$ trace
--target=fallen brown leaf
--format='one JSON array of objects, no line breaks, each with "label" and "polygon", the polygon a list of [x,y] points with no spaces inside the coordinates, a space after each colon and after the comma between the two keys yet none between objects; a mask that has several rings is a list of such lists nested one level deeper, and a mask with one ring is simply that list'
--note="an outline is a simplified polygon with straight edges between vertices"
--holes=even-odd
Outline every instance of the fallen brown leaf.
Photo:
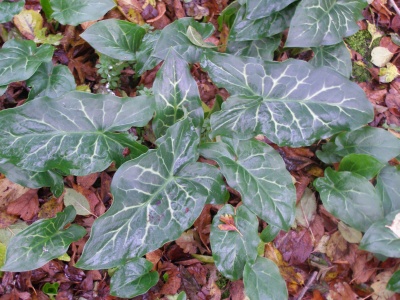
[{"label": "fallen brown leaf", "polygon": [[8,204],[7,209],[7,214],[17,215],[25,221],[32,220],[39,211],[39,202],[37,192],[35,189],[31,189],[23,195]]}]

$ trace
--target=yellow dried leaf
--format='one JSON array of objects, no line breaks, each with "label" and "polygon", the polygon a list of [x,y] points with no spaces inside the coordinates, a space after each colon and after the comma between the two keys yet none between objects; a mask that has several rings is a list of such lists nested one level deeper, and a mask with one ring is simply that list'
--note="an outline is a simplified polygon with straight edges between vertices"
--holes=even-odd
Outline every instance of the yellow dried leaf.
[{"label": "yellow dried leaf", "polygon": [[379,78],[380,82],[384,83],[388,83],[391,82],[400,75],[400,74],[397,68],[394,64],[390,63],[386,63],[386,68],[380,68],[379,74]]},{"label": "yellow dried leaf", "polygon": [[32,10],[23,10],[17,15],[15,15],[13,21],[15,25],[21,33],[24,36],[28,39],[33,40],[36,36],[37,32],[39,32],[43,27],[43,19],[40,13],[36,11]]},{"label": "yellow dried leaf", "polygon": [[368,25],[368,30],[372,37],[369,47],[371,47],[374,40],[379,38],[383,36],[381,32],[377,30],[376,26],[373,24],[367,21]]}]

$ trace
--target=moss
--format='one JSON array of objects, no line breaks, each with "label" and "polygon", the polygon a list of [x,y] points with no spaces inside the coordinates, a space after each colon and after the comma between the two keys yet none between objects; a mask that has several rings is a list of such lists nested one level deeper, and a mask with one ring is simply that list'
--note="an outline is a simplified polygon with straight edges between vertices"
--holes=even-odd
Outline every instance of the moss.
[{"label": "moss", "polygon": [[352,66],[353,66],[352,75],[352,79],[357,82],[366,82],[370,80],[371,80],[371,76],[367,69],[357,64],[353,63]]},{"label": "moss", "polygon": [[223,290],[222,297],[222,298],[226,298],[230,296],[229,289],[227,289],[227,287],[229,283],[229,279],[226,278],[221,274],[219,272],[218,277],[218,278],[215,283],[222,292]]},{"label": "moss", "polygon": [[361,30],[359,31],[353,35],[345,39],[346,44],[347,43],[348,47],[355,51],[359,53],[364,57],[368,54],[369,50],[369,45],[371,41],[371,37],[370,33],[366,30]]}]

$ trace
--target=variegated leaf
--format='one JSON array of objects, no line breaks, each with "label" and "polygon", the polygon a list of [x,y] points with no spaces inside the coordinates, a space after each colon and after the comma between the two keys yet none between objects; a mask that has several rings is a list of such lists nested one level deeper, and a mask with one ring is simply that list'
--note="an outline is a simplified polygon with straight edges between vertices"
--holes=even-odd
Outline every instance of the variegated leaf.
[{"label": "variegated leaf", "polygon": [[250,41],[262,39],[273,36],[280,33],[284,30],[289,27],[290,21],[296,7],[296,5],[292,4],[285,8],[284,10],[273,13],[267,17],[256,20],[251,20],[246,18],[246,9],[243,5],[238,12],[229,34],[229,40],[236,41]]},{"label": "variegated leaf", "polygon": [[246,0],[246,15],[247,19],[255,20],[266,17],[272,14],[280,11],[284,9],[292,3],[298,0],[282,0],[278,1],[274,0]]},{"label": "variegated leaf", "polygon": [[12,82],[25,80],[31,77],[43,62],[51,62],[54,49],[51,45],[44,45],[37,47],[33,41],[27,40],[9,40],[4,44],[0,50],[0,86],[6,85]]},{"label": "variegated leaf", "polygon": [[339,43],[334,45],[328,46],[324,46],[313,48],[314,53],[314,57],[309,61],[312,65],[316,67],[325,66],[330,68],[336,71],[344,76],[348,78],[350,77],[352,71],[352,67],[351,56],[349,51],[343,41]]},{"label": "variegated leaf", "polygon": [[5,23],[11,21],[14,15],[16,15],[23,9],[25,2],[24,0],[19,0],[21,1],[15,1],[11,2],[5,1],[0,2],[0,23]]},{"label": "variegated leaf", "polygon": [[199,137],[189,119],[184,119],[169,128],[164,136],[158,140],[159,146],[157,150],[152,150],[141,156],[122,165],[114,175],[111,190],[114,196],[114,202],[108,211],[96,220],[92,228],[91,236],[77,265],[81,268],[88,269],[108,268],[117,266],[129,259],[141,256],[160,247],[166,242],[177,239],[186,229],[192,225],[201,212],[205,203],[215,198],[225,198],[225,186],[217,168],[209,165],[196,162],[198,157],[197,148]]},{"label": "variegated leaf", "polygon": [[299,4],[293,17],[285,46],[288,47],[317,47],[323,45],[333,45],[342,42],[343,37],[349,36],[357,32],[359,28],[356,21],[363,18],[361,12],[367,5],[367,1],[363,0],[302,0]]},{"label": "variegated leaf", "polygon": [[[37,98],[21,106],[11,109],[0,111],[0,155],[11,163],[23,169],[39,172],[58,169],[67,174],[84,175],[104,170],[114,161],[118,164],[146,152],[147,148],[134,141],[132,137],[125,131],[134,126],[144,126],[152,118],[154,99],[143,96],[132,98],[120,98],[110,95],[91,94],[82,92],[70,92],[54,100],[47,97]],[[130,155],[124,157],[122,151],[127,147],[130,151]]]},{"label": "variegated leaf", "polygon": [[206,158],[215,160],[218,164],[230,187],[235,189],[240,192],[244,206],[245,206],[258,216],[267,222],[284,230],[288,230],[294,218],[296,195],[295,190],[290,173],[285,169],[285,164],[279,154],[270,146],[264,143],[254,140],[247,141],[239,141],[230,146],[222,142],[214,143],[205,143],[200,146],[200,154]]},{"label": "variegated leaf", "polygon": [[[244,267],[247,262],[253,263],[257,256],[257,247],[260,242],[260,239],[258,235],[258,218],[249,209],[244,206],[241,206],[236,209],[228,204],[219,210],[217,215],[214,217],[210,235],[210,240],[213,258],[218,269],[223,275],[231,280],[239,280],[242,276]],[[220,219],[223,215],[227,214],[233,218],[237,231],[232,230],[232,231],[221,230],[221,225],[223,225]]]},{"label": "variegated leaf", "polygon": [[203,110],[197,85],[190,73],[189,66],[185,60],[181,58],[175,50],[171,49],[166,57],[162,66],[158,72],[153,85],[153,90],[155,95],[156,109],[156,114],[152,123],[153,129],[157,137],[163,136],[168,128],[186,116],[192,119],[192,123],[199,132],[203,122]]},{"label": "variegated leaf", "polygon": [[373,119],[373,108],[360,87],[328,68],[315,68],[306,62],[295,60],[288,60],[282,63],[266,62],[252,58],[236,57],[231,55],[207,52],[202,59],[202,66],[208,73],[217,86],[226,88],[231,95],[224,104],[221,111],[212,115],[211,124],[213,135],[233,136],[240,139],[247,139],[259,134],[264,134],[272,141],[280,146],[289,145],[293,147],[310,145],[317,140],[328,137],[341,131],[356,129]]},{"label": "variegated leaf", "polygon": [[385,215],[395,210],[400,210],[400,167],[391,166],[387,166],[380,171],[379,175],[378,173],[376,188],[378,194],[381,198],[384,210]]},{"label": "variegated leaf", "polygon": [[76,214],[75,209],[71,206],[67,206],[63,212],[58,213],[56,217],[51,219],[45,219],[37,221],[13,237],[8,245],[5,264],[0,268],[4,271],[21,272],[36,269],[41,267],[49,261],[60,256],[66,252],[71,243],[80,239],[86,234],[86,230],[79,225],[73,224],[67,228],[64,228],[75,219]]}]

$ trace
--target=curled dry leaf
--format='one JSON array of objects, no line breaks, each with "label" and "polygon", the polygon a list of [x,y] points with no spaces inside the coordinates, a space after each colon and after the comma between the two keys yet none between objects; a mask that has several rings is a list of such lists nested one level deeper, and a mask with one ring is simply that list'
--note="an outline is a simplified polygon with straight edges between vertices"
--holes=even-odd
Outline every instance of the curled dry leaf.
[{"label": "curled dry leaf", "polygon": [[220,216],[220,221],[226,224],[222,224],[218,225],[218,228],[223,231],[235,231],[239,233],[242,237],[242,235],[235,225],[235,222],[233,216],[228,214],[227,214]]}]

